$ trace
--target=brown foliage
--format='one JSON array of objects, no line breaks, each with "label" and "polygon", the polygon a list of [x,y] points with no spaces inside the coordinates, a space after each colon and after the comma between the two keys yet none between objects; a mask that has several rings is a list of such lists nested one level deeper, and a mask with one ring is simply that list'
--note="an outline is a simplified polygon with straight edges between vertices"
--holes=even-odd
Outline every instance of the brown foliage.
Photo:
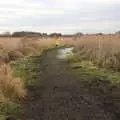
[{"label": "brown foliage", "polygon": [[99,36],[91,35],[87,35],[76,39],[74,46],[75,44],[76,51],[79,51],[79,57],[81,57],[81,59],[90,60],[96,63],[101,67],[111,68],[115,70],[120,70],[120,43],[119,39],[120,41],[120,36],[114,35],[103,35]]},{"label": "brown foliage", "polygon": [[12,74],[12,71],[9,65],[3,64],[0,68],[0,94],[1,92],[0,97],[0,101],[2,102],[4,100],[13,100],[15,98],[23,98],[25,96],[25,92],[26,93],[23,85],[20,78],[14,78]]}]

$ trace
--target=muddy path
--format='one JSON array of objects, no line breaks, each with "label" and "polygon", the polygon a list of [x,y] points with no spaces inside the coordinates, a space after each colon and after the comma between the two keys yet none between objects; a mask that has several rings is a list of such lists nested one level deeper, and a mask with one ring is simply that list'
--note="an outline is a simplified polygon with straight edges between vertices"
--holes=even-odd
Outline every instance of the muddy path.
[{"label": "muddy path", "polygon": [[96,79],[94,80],[88,80],[92,82],[83,81],[79,76],[74,75],[68,65],[63,61],[57,58],[56,59],[57,49],[52,49],[50,50],[46,50],[42,56],[35,56],[32,58],[34,62],[33,63],[35,67],[34,66],[33,72],[36,72],[37,76],[32,76],[39,80],[38,81],[37,84],[27,86],[28,92],[28,96],[26,100],[23,103],[24,112],[22,116],[20,116],[22,120],[119,120],[120,118],[119,113],[120,113],[118,105],[113,101],[112,92],[109,90],[104,91],[100,88],[95,86],[99,86],[99,84],[104,84],[101,80],[97,80],[99,82],[97,83],[96,83]]}]

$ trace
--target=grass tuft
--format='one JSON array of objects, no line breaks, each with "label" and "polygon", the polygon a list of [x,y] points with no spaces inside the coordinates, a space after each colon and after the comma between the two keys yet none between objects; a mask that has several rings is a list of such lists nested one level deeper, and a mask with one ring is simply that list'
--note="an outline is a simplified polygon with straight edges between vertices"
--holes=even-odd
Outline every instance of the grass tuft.
[{"label": "grass tuft", "polygon": [[21,79],[19,78],[14,78],[13,75],[11,68],[9,65],[3,64],[0,69],[0,90],[2,94],[1,93],[2,97],[1,95],[1,101],[6,99],[7,100],[14,100],[15,98],[19,99],[24,97],[26,93],[26,92],[22,83]]}]

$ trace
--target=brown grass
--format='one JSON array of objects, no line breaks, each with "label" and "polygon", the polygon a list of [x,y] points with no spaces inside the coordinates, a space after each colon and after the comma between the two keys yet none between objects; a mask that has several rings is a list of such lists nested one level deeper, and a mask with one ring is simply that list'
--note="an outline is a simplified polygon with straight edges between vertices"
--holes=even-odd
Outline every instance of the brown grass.
[{"label": "brown grass", "polygon": [[[47,37],[46,38],[32,37],[15,38],[11,37],[6,38],[2,37],[0,39],[0,103],[1,101],[10,100],[16,98],[22,98],[25,94],[25,90],[23,85],[23,81],[18,78],[14,78],[12,75],[12,71],[9,65],[8,64],[11,60],[15,60],[18,58],[23,57],[30,54],[35,52],[41,49],[41,48],[50,46],[55,44],[55,38],[51,38]],[[60,39],[62,44],[71,45],[71,44],[75,46],[79,58],[78,60],[82,59],[83,60],[88,60],[92,61],[101,67],[111,68],[115,70],[120,70],[120,36],[116,35],[84,35],[86,36],[74,37],[61,37]]]},{"label": "brown grass", "polygon": [[14,78],[12,73],[12,69],[10,67],[9,63],[12,61],[17,59],[34,53],[41,49],[41,48],[50,46],[51,45],[55,43],[55,40],[52,38],[48,38],[30,37],[17,38],[9,37],[0,37],[0,102],[4,102],[10,100],[16,99],[16,100],[24,97],[26,93],[26,91],[24,87],[23,82],[20,78]]},{"label": "brown grass", "polygon": [[2,62],[6,63],[11,62],[9,61],[16,60],[18,58],[28,55],[32,54],[41,49],[42,48],[47,47],[51,45],[55,44],[55,39],[53,38],[48,38],[32,37],[21,37],[23,38],[15,37],[16,38],[12,37],[0,37],[0,64],[4,63]]},{"label": "brown grass", "polygon": [[8,56],[10,61],[14,60],[18,60],[16,59],[21,58],[25,56],[20,52],[16,50],[11,50],[9,51],[8,52]]},{"label": "brown grass", "polygon": [[85,35],[87,36],[82,36],[78,38],[77,37],[74,43],[76,50],[79,54],[79,57],[84,60],[90,60],[94,62],[101,67],[103,67],[110,68],[114,70],[120,70],[120,36],[116,35]]},{"label": "brown grass", "polygon": [[[119,39],[120,41],[120,36],[118,35],[83,35],[85,36],[75,37],[61,37],[60,39],[62,44],[71,45],[75,45],[76,50],[79,52],[79,56],[83,59],[90,60],[96,63],[101,67],[111,68],[115,70],[120,70],[120,48],[120,44]],[[50,45],[56,44],[55,43],[56,38],[44,37],[46,38],[34,37],[30,37],[16,38],[10,37],[6,38],[2,37],[0,39],[0,51],[2,50],[3,52],[0,52],[0,63],[1,61],[1,60],[7,62],[10,60],[13,60],[13,58],[21,57],[23,55],[28,55],[35,52],[41,48],[46,47],[47,47]],[[9,52],[9,56],[8,54]],[[3,50],[4,48],[4,51]],[[11,51],[13,52],[10,52]]]},{"label": "brown grass", "polygon": [[15,37],[0,37],[0,45],[4,48],[11,50],[12,48],[12,50],[18,48],[20,40],[22,39],[19,37],[13,38]]},{"label": "brown grass", "polygon": [[25,96],[25,92],[26,93],[23,85],[20,78],[14,78],[12,74],[12,71],[9,65],[3,64],[0,68],[0,94],[1,92],[0,97],[0,101],[3,102],[3,100],[12,100],[16,98],[21,98]]}]

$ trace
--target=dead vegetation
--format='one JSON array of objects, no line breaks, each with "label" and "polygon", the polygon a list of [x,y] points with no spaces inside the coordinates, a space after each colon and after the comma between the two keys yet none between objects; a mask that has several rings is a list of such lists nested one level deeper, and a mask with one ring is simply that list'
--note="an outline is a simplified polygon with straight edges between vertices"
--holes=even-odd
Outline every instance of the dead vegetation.
[{"label": "dead vegetation", "polygon": [[[12,75],[12,71],[9,65],[10,62],[14,60],[16,60],[23,57],[27,55],[30,55],[40,50],[41,48],[50,46],[55,44],[55,38],[51,38],[47,37],[46,38],[34,37],[25,37],[21,38],[3,37],[4,38],[0,38],[0,86],[0,101],[4,101],[6,99],[10,99],[16,96],[17,97],[23,97],[25,93],[24,92],[24,86],[22,85],[23,81],[18,78],[14,78]],[[71,45],[75,45],[75,46],[77,53],[76,60],[89,60],[95,63],[101,67],[111,68],[114,70],[120,70],[120,44],[119,39],[120,41],[120,36],[118,35],[82,35],[84,36],[70,37],[62,37],[60,38],[61,42],[61,44]]]},{"label": "dead vegetation", "polygon": [[9,65],[3,64],[2,66],[1,64],[0,71],[0,102],[4,102],[10,100],[14,100],[15,98],[19,98],[19,99],[24,97],[26,93],[23,85],[20,78],[14,78],[13,75],[11,68]]},{"label": "dead vegetation", "polygon": [[87,36],[82,36],[78,38],[77,37],[74,43],[77,53],[78,57],[83,60],[89,60],[93,62],[99,66],[100,67],[104,67],[110,69],[108,68],[115,70],[120,71],[120,44],[119,39],[120,41],[120,36],[116,35],[86,35]]},{"label": "dead vegetation", "polygon": [[25,56],[30,55],[38,51],[42,48],[44,47],[48,47],[49,45],[54,43],[55,42],[51,39],[48,39],[46,42],[45,39],[42,39],[38,37],[25,37],[21,38],[3,37],[1,38],[0,39],[0,102],[10,101],[15,99],[15,100],[23,98],[26,94],[26,91],[24,87],[23,81],[19,78],[17,78],[13,77],[12,69],[11,68],[9,64],[12,61],[16,60]]}]

